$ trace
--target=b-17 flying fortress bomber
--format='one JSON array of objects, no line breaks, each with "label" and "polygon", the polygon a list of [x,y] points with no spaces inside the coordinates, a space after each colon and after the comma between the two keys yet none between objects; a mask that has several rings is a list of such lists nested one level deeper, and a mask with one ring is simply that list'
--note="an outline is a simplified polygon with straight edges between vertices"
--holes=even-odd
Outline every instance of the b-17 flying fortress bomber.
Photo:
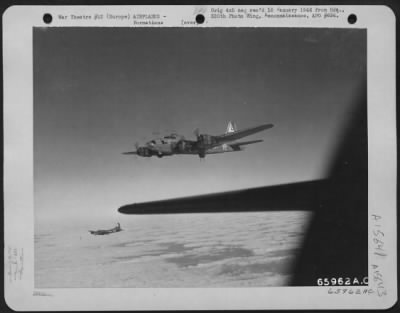
[{"label": "b-17 flying fortress bomber", "polygon": [[273,127],[273,124],[265,124],[241,130],[236,130],[235,123],[229,122],[226,132],[224,134],[215,136],[206,134],[200,134],[198,128],[195,132],[196,140],[188,140],[183,136],[174,133],[160,138],[149,141],[143,146],[136,145],[136,151],[125,152],[122,154],[131,155],[137,155],[143,157],[149,157],[156,156],[160,158],[164,156],[181,155],[197,155],[203,159],[208,154],[216,154],[221,153],[241,151],[244,149],[242,146],[260,142],[264,140],[255,140],[236,142],[236,140],[243,138]]}]

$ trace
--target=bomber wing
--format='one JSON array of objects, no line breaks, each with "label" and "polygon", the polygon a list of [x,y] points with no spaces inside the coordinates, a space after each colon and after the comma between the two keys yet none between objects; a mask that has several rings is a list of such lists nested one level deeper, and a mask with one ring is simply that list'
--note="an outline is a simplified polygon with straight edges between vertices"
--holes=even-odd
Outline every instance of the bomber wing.
[{"label": "bomber wing", "polygon": [[263,142],[263,140],[251,140],[253,141],[237,142],[233,143],[229,143],[229,147],[230,146],[235,150],[240,150],[240,147],[244,145],[247,145],[256,143]]},{"label": "bomber wing", "polygon": [[219,144],[225,143],[243,138],[262,131],[273,127],[273,124],[265,124],[258,126],[244,129],[229,133],[227,133],[217,136],[214,137]]},{"label": "bomber wing", "polygon": [[125,205],[119,208],[119,213],[140,215],[143,214],[168,214],[191,213],[241,212],[262,211],[299,210],[313,210],[319,206],[321,190],[326,184],[326,180],[310,181],[255,188],[210,194],[163,200]]}]

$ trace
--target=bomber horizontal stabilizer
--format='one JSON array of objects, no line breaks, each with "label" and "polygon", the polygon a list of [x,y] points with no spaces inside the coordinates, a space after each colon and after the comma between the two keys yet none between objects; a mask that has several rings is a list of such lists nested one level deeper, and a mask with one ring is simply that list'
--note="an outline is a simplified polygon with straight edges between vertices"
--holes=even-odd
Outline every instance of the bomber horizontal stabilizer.
[{"label": "bomber horizontal stabilizer", "polygon": [[240,139],[244,137],[249,136],[251,135],[273,127],[275,125],[271,124],[266,124],[258,126],[244,129],[229,133],[228,133],[218,136],[215,137],[218,143],[222,144],[228,142]]}]

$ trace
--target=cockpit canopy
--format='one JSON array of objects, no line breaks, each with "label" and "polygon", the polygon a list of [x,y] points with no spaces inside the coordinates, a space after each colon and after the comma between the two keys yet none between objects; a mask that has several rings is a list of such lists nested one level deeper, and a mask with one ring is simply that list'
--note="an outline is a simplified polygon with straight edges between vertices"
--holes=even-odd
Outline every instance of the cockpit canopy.
[{"label": "cockpit canopy", "polygon": [[172,140],[170,139],[175,140],[180,139],[184,136],[179,135],[175,133],[172,133],[169,135],[164,136],[164,139],[168,139]]},{"label": "cockpit canopy", "polygon": [[154,139],[148,142],[149,145],[163,144],[164,142],[162,139],[158,138],[156,139]]},{"label": "cockpit canopy", "polygon": [[173,133],[169,135],[167,135],[161,138],[157,138],[150,141],[147,144],[152,146],[157,145],[168,144],[175,141],[178,141],[184,138],[183,136]]}]

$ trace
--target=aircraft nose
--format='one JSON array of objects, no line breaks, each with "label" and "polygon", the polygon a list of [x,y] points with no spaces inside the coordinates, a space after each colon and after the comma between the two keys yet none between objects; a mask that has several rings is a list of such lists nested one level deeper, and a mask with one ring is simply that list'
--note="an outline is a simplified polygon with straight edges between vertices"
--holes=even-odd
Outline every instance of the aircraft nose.
[{"label": "aircraft nose", "polygon": [[140,156],[146,157],[151,156],[150,149],[146,147],[139,147],[137,150],[137,154]]},{"label": "aircraft nose", "polygon": [[142,147],[138,147],[137,152],[137,153],[139,156],[143,156],[144,152],[143,154],[144,150],[143,152],[144,148]]}]

